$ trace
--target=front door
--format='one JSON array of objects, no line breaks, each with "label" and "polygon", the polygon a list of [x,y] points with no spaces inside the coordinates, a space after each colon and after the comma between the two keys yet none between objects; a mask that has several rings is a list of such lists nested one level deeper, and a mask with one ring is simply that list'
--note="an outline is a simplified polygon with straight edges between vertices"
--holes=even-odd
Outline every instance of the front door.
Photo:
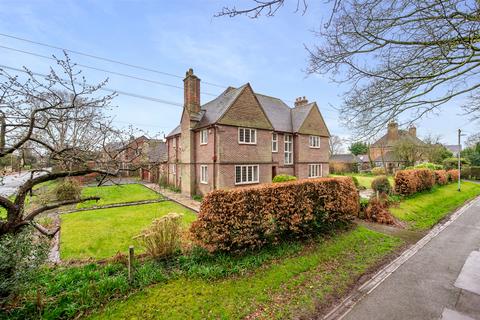
[{"label": "front door", "polygon": [[277,174],[277,167],[276,166],[272,166],[272,180]]}]

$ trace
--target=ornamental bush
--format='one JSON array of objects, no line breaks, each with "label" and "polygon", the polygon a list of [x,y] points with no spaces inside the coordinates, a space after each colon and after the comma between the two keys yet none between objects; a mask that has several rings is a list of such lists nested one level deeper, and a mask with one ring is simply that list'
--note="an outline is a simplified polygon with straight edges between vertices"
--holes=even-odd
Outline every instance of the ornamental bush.
[{"label": "ornamental bush", "polygon": [[451,182],[457,182],[458,180],[458,173],[459,173],[457,169],[451,169],[453,170],[449,170],[447,171],[448,177],[448,181]]},{"label": "ornamental bush", "polygon": [[294,176],[285,174],[280,174],[275,176],[272,181],[274,183],[279,183],[281,182],[294,181],[298,179]]},{"label": "ornamental bush", "polygon": [[76,200],[80,198],[81,192],[81,187],[80,183],[76,180],[72,179],[65,179],[64,181],[57,185],[53,191],[57,200],[59,201]]},{"label": "ornamental bush", "polygon": [[444,185],[448,183],[448,175],[446,170],[436,170],[434,171],[435,177],[435,183],[439,185]]},{"label": "ornamental bush", "polygon": [[386,173],[384,168],[382,167],[374,167],[373,169],[372,167],[371,173],[374,175],[385,175]]},{"label": "ornamental bush", "polygon": [[434,186],[435,182],[435,175],[433,170],[425,169],[415,169],[411,170],[401,170],[396,172],[394,180],[395,182],[395,193],[406,196],[406,195],[410,195],[420,191],[429,190]]},{"label": "ornamental bush", "polygon": [[285,239],[299,238],[315,234],[332,227],[335,223],[348,221],[358,214],[359,208],[359,196],[352,179],[348,177],[305,179],[286,183],[266,184],[253,187],[224,190],[216,190],[207,194],[202,203],[198,218],[193,223],[190,229],[193,240],[196,244],[211,252],[220,251],[240,252],[250,249],[256,249],[268,244],[276,243]]},{"label": "ornamental bush", "polygon": [[414,166],[414,169],[422,169],[422,168],[434,170],[442,170],[443,168],[443,166],[442,165],[426,162],[427,163],[422,163]]},{"label": "ornamental bush", "polygon": [[387,176],[383,175],[384,176],[379,176],[372,180],[371,186],[374,191],[377,191],[381,193],[389,194],[391,191],[391,186]]}]

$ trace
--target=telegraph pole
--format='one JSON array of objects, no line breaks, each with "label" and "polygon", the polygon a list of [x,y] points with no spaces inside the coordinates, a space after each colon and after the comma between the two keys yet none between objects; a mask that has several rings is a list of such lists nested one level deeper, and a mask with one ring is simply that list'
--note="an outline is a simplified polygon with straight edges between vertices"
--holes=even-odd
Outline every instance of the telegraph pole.
[{"label": "telegraph pole", "polygon": [[459,193],[461,190],[461,154],[460,156],[461,150],[461,129],[458,129],[458,189]]}]

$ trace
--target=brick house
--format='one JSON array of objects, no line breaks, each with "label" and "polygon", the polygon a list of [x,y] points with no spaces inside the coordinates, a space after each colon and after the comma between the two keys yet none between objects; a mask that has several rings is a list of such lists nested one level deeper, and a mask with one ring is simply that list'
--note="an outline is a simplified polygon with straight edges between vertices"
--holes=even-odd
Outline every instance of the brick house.
[{"label": "brick house", "polygon": [[402,130],[398,128],[398,124],[392,120],[388,125],[386,134],[372,144],[369,149],[370,157],[376,166],[382,167],[384,162],[389,172],[392,172],[404,166],[404,162],[396,157],[393,151],[395,143],[403,139],[407,139],[419,146],[424,146],[424,142],[416,136],[416,129],[413,125],[407,130]]},{"label": "brick house", "polygon": [[294,108],[290,108],[280,99],[256,93],[248,83],[238,88],[229,87],[215,99],[203,105],[200,104],[200,79],[189,69],[184,80],[184,106],[180,124],[166,137],[168,162],[167,171],[168,184],[181,188],[182,193],[190,195],[197,194],[204,194],[215,189],[226,188],[271,182],[273,176],[280,174],[289,174],[301,178],[327,176],[329,172],[328,162],[329,158],[329,132],[316,102],[309,103],[305,98],[297,98]]}]

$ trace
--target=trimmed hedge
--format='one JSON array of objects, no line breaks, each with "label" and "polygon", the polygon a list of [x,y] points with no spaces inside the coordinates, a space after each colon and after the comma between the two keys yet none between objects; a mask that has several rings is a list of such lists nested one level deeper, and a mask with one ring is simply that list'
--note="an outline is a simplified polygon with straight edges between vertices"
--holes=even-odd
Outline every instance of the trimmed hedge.
[{"label": "trimmed hedge", "polygon": [[202,203],[198,219],[194,221],[190,229],[192,237],[195,243],[211,252],[220,251],[226,251],[239,252],[250,249],[256,249],[268,244],[276,243],[282,240],[309,236],[331,227],[335,222],[348,221],[359,213],[359,196],[351,177],[330,178],[307,179],[284,183],[268,184],[252,187],[227,190],[216,190],[207,194]]},{"label": "trimmed hedge", "polygon": [[392,189],[389,181],[387,176],[383,175],[384,176],[379,176],[373,179],[371,183],[371,188],[375,191],[382,192],[380,193],[390,194],[390,193]]},{"label": "trimmed hedge", "polygon": [[402,195],[410,195],[421,191],[428,190],[432,189],[435,183],[435,175],[433,170],[425,169],[414,169],[412,170],[403,170],[397,171],[394,178],[395,184],[395,193]]},{"label": "trimmed hedge", "polygon": [[449,179],[448,180],[448,175],[446,170],[436,170],[434,171],[435,177],[435,183],[439,185],[444,185],[448,183]]},{"label": "trimmed hedge", "polygon": [[448,177],[448,181],[451,182],[457,182],[458,180],[458,175],[459,173],[457,169],[452,169],[447,171]]}]

